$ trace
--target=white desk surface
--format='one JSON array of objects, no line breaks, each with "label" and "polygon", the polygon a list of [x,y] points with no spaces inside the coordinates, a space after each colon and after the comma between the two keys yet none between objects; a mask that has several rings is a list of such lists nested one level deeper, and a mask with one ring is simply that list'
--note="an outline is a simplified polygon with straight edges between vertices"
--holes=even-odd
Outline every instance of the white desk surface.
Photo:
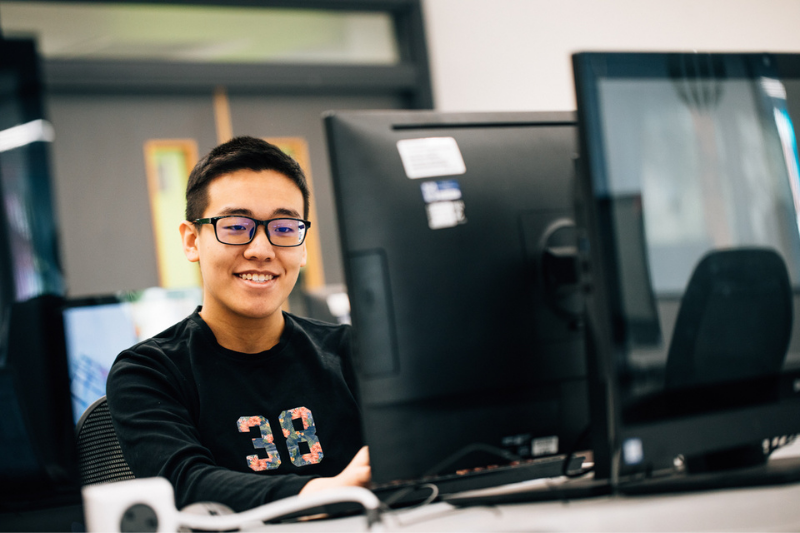
[{"label": "white desk surface", "polygon": [[[620,532],[648,531],[659,532],[694,531],[720,531],[739,532],[762,531],[800,531],[800,483],[779,486],[647,496],[608,496],[559,502],[541,502],[456,509],[448,503],[438,503],[415,509],[394,511],[383,516],[383,531],[442,531],[475,532],[562,531],[578,532],[587,531]],[[262,531],[303,533],[347,531],[366,531],[366,523],[363,516],[264,526]],[[786,450],[778,451],[776,455],[797,455],[800,451],[800,441]]]},{"label": "white desk surface", "polygon": [[[457,509],[446,503],[437,503],[408,511],[396,511],[383,516],[383,531],[423,532],[427,531],[492,532],[545,531],[582,532],[586,531],[631,532],[723,531],[734,532],[768,531],[795,532],[800,531],[800,483],[786,486],[634,497],[612,496],[562,502],[546,502]],[[264,526],[253,531],[310,533],[315,532],[367,531],[364,516]]]}]

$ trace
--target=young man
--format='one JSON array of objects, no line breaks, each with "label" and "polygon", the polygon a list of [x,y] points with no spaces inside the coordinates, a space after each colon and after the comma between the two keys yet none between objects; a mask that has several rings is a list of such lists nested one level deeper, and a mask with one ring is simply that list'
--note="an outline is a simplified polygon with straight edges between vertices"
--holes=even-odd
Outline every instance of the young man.
[{"label": "young man", "polygon": [[186,219],[180,227],[186,259],[199,263],[203,281],[203,305],[182,322],[118,355],[107,382],[108,402],[123,453],[136,477],[162,476],[172,481],[178,508],[200,501],[220,502],[239,512],[279,498],[340,486],[365,486],[370,480],[369,460],[363,444],[350,355],[351,328],[297,317],[281,311],[306,261],[305,235],[308,230],[309,191],[302,171],[296,162],[270,143],[250,137],[239,137],[217,147],[198,163],[190,175],[186,195]]}]

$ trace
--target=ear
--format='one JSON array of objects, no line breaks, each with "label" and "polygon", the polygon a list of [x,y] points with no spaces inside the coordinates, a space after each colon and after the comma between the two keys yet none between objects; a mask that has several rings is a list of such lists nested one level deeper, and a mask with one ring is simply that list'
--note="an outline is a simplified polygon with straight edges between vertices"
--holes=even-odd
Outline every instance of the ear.
[{"label": "ear", "polygon": [[198,238],[199,238],[197,226],[187,221],[183,221],[180,226],[180,230],[183,246],[183,250],[186,257],[189,261],[194,262],[199,261],[199,257]]},{"label": "ear", "polygon": [[307,260],[307,252],[306,243],[304,242],[302,246],[302,257],[300,265],[301,268],[306,266]]}]

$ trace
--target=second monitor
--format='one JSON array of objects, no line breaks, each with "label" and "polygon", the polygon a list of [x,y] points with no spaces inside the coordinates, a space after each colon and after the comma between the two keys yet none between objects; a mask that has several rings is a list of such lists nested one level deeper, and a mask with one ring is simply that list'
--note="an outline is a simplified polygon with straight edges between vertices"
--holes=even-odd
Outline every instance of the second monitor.
[{"label": "second monitor", "polygon": [[576,125],[573,113],[449,113],[396,111],[329,113],[325,119],[357,350],[356,357],[366,440],[370,448],[374,484],[506,462],[511,456],[522,460],[564,453],[576,446],[589,424],[580,298],[574,268],[573,165],[576,149]]}]

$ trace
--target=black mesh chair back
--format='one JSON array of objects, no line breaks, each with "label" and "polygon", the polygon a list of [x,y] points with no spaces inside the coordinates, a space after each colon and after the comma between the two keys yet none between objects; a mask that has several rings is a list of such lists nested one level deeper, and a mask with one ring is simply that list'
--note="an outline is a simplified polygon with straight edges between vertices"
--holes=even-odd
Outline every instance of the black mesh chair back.
[{"label": "black mesh chair back", "polygon": [[113,482],[133,479],[134,476],[123,456],[112,422],[106,398],[103,396],[88,407],[79,420],[77,426],[77,439],[80,470],[83,485]]}]

